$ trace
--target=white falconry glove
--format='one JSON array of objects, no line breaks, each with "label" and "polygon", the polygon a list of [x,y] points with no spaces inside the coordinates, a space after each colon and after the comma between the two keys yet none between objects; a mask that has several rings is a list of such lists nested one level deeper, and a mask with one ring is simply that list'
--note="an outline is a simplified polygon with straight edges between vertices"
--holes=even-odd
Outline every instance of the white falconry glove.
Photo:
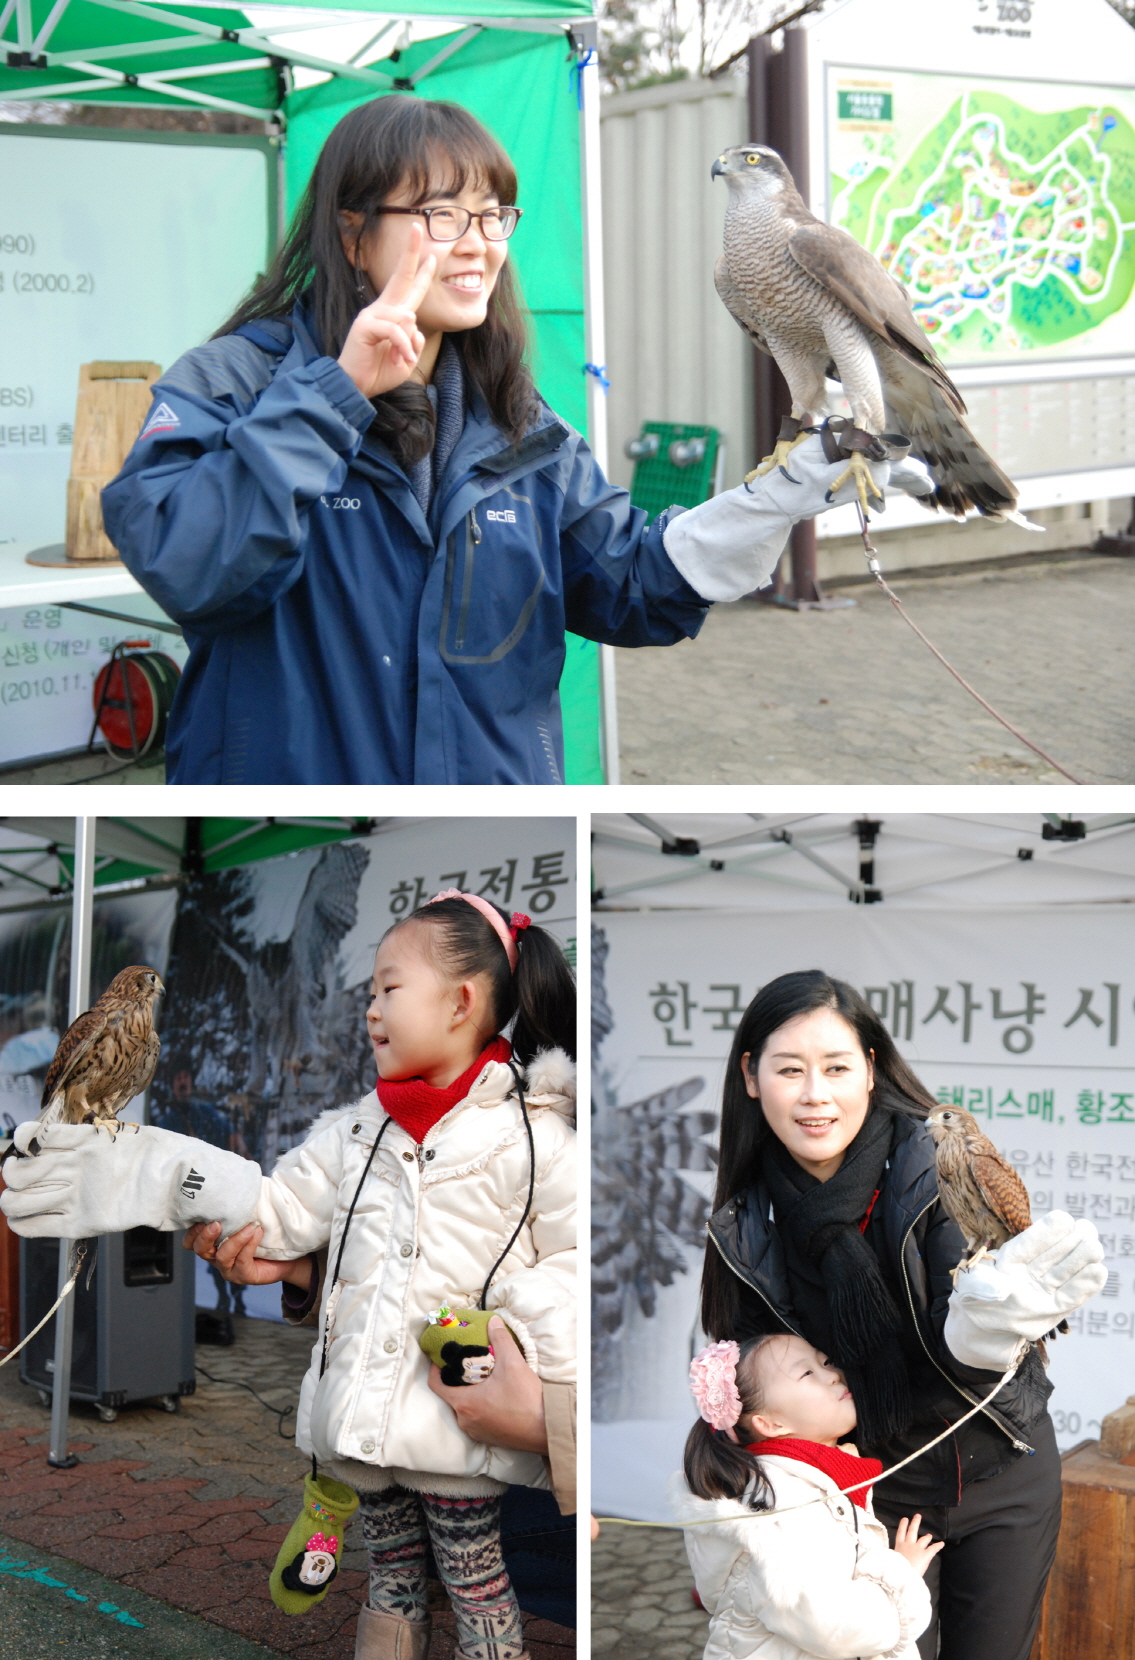
[{"label": "white falconry glove", "polygon": [[12,1140],[17,1153],[7,1157],[2,1168],[5,1186],[0,1205],[14,1232],[23,1237],[88,1238],[144,1226],[166,1232],[219,1218],[223,1239],[252,1219],[261,1190],[261,1172],[258,1164],[198,1140],[155,1127],[123,1125],[115,1134],[94,1125],[43,1124],[34,1121],[18,1125]]},{"label": "white falconry glove", "polygon": [[1093,1223],[1058,1210],[1036,1222],[975,1267],[959,1274],[949,1304],[943,1336],[951,1353],[966,1366],[1003,1372],[1028,1342],[1037,1341],[1101,1291],[1108,1277],[1102,1265],[1103,1249]]},{"label": "white falconry glove", "polygon": [[[833,464],[826,459],[820,435],[814,434],[791,451],[784,469],[776,468],[746,484],[721,493],[673,518],[662,533],[665,551],[680,573],[703,598],[716,602],[735,600],[769,584],[794,524],[857,498],[854,480],[849,479],[832,500],[827,499],[830,486],[846,468],[846,457]],[[881,492],[889,483],[916,497],[933,493],[935,485],[923,464],[913,457],[900,460],[869,462],[871,474]]]}]

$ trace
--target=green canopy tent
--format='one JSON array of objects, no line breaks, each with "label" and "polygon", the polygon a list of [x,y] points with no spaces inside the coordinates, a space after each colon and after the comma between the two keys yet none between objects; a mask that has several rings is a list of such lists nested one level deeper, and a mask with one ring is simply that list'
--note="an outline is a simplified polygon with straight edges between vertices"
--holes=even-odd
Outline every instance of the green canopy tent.
[{"label": "green canopy tent", "polygon": [[[0,100],[51,100],[218,109],[278,122],[284,137],[279,149],[281,198],[290,212],[302,192],[324,139],[339,118],[358,103],[396,91],[461,102],[496,134],[517,165],[526,220],[511,247],[532,325],[535,373],[544,396],[573,424],[586,431],[600,464],[606,464],[606,429],[598,175],[598,84],[591,0],[498,0],[421,0],[408,12],[387,12],[364,0],[329,5],[298,0],[272,0],[306,15],[303,23],[254,25],[236,10],[137,0],[0,0],[0,49],[6,49],[6,66],[0,66]],[[561,685],[569,783],[618,781],[612,651],[569,636],[567,661]],[[345,17],[374,18],[375,32],[356,60],[385,49],[389,55],[374,62],[338,62],[289,45],[289,34],[343,26]],[[453,31],[403,45],[406,23],[454,23]],[[329,81],[298,90],[291,83],[295,65],[328,73]],[[312,12],[327,13],[326,24],[311,23]]]}]

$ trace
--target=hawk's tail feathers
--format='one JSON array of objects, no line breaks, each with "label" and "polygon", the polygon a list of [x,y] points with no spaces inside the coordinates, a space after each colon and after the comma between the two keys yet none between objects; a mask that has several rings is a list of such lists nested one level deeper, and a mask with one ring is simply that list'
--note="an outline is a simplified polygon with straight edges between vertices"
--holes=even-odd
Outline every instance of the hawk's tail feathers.
[{"label": "hawk's tail feathers", "polygon": [[942,391],[935,379],[900,353],[889,353],[883,376],[890,419],[896,431],[911,439],[911,453],[925,462],[936,484],[934,495],[918,498],[931,511],[940,509],[961,518],[973,507],[981,514],[1000,521],[1016,511],[1018,492],[1012,482],[988,455]]}]

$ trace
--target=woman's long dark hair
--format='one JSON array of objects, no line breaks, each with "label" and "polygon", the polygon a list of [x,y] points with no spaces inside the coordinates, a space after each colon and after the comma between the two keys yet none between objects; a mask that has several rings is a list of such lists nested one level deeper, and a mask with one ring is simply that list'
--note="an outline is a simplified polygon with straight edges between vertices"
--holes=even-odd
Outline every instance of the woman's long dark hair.
[{"label": "woman's long dark hair", "polygon": [[[883,1023],[855,988],[816,969],[781,975],[760,990],[745,1011],[735,1034],[724,1082],[717,1186],[714,1199],[715,1212],[759,1177],[764,1144],[771,1133],[759,1100],[750,1097],[745,1087],[742,1057],[747,1054],[749,1075],[756,1078],[757,1063],[771,1035],[790,1020],[819,1009],[832,1009],[853,1028],[864,1055],[872,1058],[874,1081],[868,1111],[881,1107],[897,1115],[922,1120],[938,1104],[899,1053]],[[702,1327],[712,1340],[725,1340],[736,1334],[741,1314],[739,1282],[711,1242],[706,1249],[702,1283]]]},{"label": "woman's long dark hair", "polygon": [[[216,335],[227,335],[247,321],[286,318],[302,296],[308,302],[323,352],[337,358],[358,311],[375,297],[367,281],[360,296],[356,269],[343,248],[339,215],[343,210],[363,214],[354,247],[376,228],[380,208],[400,191],[407,191],[411,207],[438,193],[456,195],[472,183],[495,193],[503,205],[517,203],[517,177],[509,157],[489,132],[467,111],[456,104],[388,94],[356,107],[339,121],[326,140],[291,227],[271,267]],[[483,324],[454,335],[466,373],[479,389],[497,426],[515,444],[529,428],[536,410],[536,394],[525,359],[527,333],[510,260],[499,271]],[[410,466],[433,448],[434,416],[423,386],[411,381],[375,400],[377,432],[392,448],[401,465]]]},{"label": "woman's long dark hair", "polygon": [[[722,1431],[716,1431],[700,1416],[688,1435],[684,1451],[683,1468],[687,1486],[697,1496],[704,1499],[742,1499],[752,1483],[754,1488],[745,1501],[752,1510],[767,1510],[772,1498],[771,1489],[756,1457]],[[740,1355],[736,1370],[736,1386],[742,1405],[742,1417],[749,1417],[762,1409],[763,1395],[750,1358],[777,1333],[771,1333],[749,1339],[739,1345]]]},{"label": "woman's long dark hair", "polygon": [[[517,1062],[526,1066],[541,1051],[557,1046],[576,1059],[576,993],[573,975],[560,947],[550,933],[532,923],[517,937],[518,963],[514,974],[500,938],[484,915],[464,899],[441,899],[423,906],[393,926],[421,925],[430,929],[430,946],[441,969],[456,982],[483,975],[489,980],[493,1033],[500,1033],[514,1020],[511,1043]],[[511,921],[506,913],[498,912],[506,925]]]}]

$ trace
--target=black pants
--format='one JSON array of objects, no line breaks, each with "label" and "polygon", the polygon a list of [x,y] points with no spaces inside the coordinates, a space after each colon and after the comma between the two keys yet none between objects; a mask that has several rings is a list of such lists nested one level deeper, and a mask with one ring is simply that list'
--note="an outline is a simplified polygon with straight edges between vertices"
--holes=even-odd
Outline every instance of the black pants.
[{"label": "black pants", "polygon": [[[934,1556],[926,1576],[933,1603],[932,1623],[917,1641],[921,1660],[1027,1660],[1039,1621],[1044,1592],[1055,1553],[1061,1513],[1060,1461],[1051,1420],[1046,1414],[1031,1438],[1035,1453],[1018,1459],[998,1476],[966,1486],[959,1507],[923,1509],[920,1531],[946,1541],[945,1548]],[[893,1540],[897,1522],[911,1512],[887,1504],[884,1482],[874,1499],[875,1514],[886,1524]]]}]

